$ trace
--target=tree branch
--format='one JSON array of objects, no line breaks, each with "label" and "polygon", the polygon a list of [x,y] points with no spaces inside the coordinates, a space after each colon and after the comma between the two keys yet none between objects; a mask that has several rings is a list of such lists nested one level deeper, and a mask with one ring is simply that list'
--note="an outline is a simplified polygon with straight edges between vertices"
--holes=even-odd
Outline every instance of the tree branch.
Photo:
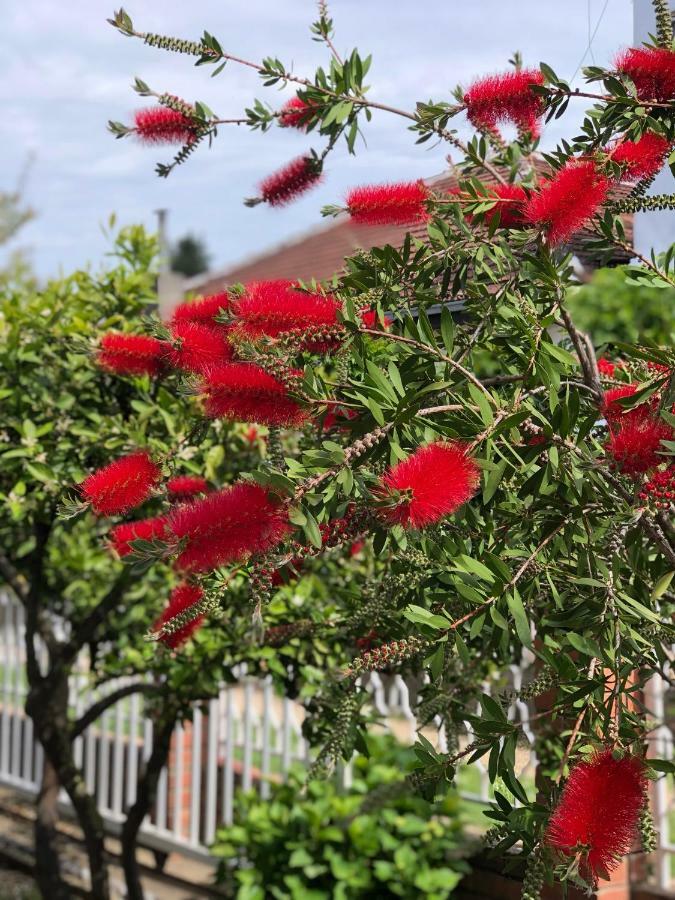
[{"label": "tree branch", "polygon": [[164,685],[144,682],[136,682],[136,683],[124,686],[110,693],[95,703],[78,719],[74,722],[71,731],[71,739],[73,740],[83,733],[86,728],[99,718],[107,709],[126,697],[136,693],[149,694],[162,692]]}]

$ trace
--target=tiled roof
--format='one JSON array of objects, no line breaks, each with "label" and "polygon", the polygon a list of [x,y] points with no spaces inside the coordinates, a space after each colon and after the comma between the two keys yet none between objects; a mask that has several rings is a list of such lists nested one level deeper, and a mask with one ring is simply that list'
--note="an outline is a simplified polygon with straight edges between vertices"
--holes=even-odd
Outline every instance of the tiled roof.
[{"label": "tiled roof", "polygon": [[[342,271],[344,259],[358,249],[366,249],[387,244],[400,247],[407,231],[422,239],[426,234],[425,223],[408,226],[369,226],[356,224],[345,214],[327,224],[321,224],[307,232],[221,271],[204,273],[186,282],[186,290],[205,295],[217,292],[234,283],[273,279],[326,280]],[[569,247],[586,265],[593,265],[593,260],[584,247],[589,238],[595,236],[585,229],[576,234]],[[445,191],[457,185],[456,175],[449,173],[426,181],[434,190]],[[632,216],[623,216],[627,243],[632,244]],[[629,256],[619,249],[610,262],[616,264],[627,262]],[[626,194],[630,188],[619,185],[614,194]],[[546,171],[545,164],[537,162],[537,168]]]}]

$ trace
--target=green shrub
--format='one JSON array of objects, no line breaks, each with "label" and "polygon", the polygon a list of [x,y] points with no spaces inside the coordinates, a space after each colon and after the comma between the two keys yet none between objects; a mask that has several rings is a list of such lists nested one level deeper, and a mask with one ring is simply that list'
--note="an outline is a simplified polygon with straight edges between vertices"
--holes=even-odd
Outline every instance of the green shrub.
[{"label": "green shrub", "polygon": [[424,897],[438,899],[450,897],[468,867],[463,859],[469,846],[462,834],[457,794],[450,792],[444,799],[429,803],[417,795],[396,789],[403,781],[408,752],[391,741],[377,741],[370,759],[360,755],[354,761],[354,780],[348,789],[340,790],[334,781],[313,780],[303,789],[303,772],[293,773],[287,783],[273,787],[271,799],[262,801],[254,792],[239,793],[235,815],[236,824],[219,830],[213,852],[221,859],[217,879],[240,900],[261,900],[268,897],[303,900],[400,897],[414,898]]}]

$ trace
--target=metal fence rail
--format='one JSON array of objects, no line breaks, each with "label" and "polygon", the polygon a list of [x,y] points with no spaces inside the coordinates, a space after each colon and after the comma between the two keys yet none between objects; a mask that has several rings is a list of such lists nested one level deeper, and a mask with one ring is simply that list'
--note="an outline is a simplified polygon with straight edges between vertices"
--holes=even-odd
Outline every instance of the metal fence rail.
[{"label": "metal fence rail", "polygon": [[[205,859],[219,825],[233,822],[235,790],[256,788],[263,798],[269,796],[272,782],[283,780],[294,764],[308,765],[310,749],[302,734],[303,707],[275,693],[271,680],[248,677],[242,666],[237,683],[223,685],[217,698],[194,705],[192,718],[176,728],[169,760],[160,777],[157,801],[141,832],[143,843],[158,849],[193,854]],[[152,751],[153,727],[141,694],[132,694],[110,708],[74,742],[75,759],[83,771],[87,789],[96,795],[99,811],[112,831],[124,820],[124,811],[134,803],[138,771]],[[43,751],[34,738],[32,724],[24,711],[26,691],[23,608],[0,591],[0,683],[0,783],[37,794],[42,774]],[[404,743],[413,743],[420,726],[413,711],[414,692],[421,686],[399,677],[370,673],[362,683],[371,695],[371,706],[380,718],[380,728],[390,732]],[[654,876],[660,886],[671,886],[671,862],[675,857],[674,835],[671,829],[672,791],[665,778],[654,786],[652,803],[661,840]],[[529,704],[514,699],[508,711],[509,719],[521,722],[523,738],[516,755],[516,769],[526,789],[533,787],[536,762]],[[674,735],[667,725],[668,683],[658,676],[650,685],[649,705],[660,725],[651,733],[654,755],[671,758]],[[482,804],[490,800],[490,785],[486,768],[481,761],[459,772],[459,786],[462,797]],[[103,692],[93,689],[83,660],[73,674],[74,715],[79,715],[108,691],[124,685],[120,679]],[[522,665],[509,667],[509,683],[497,687],[518,690],[531,659],[524,659]],[[446,735],[438,722],[422,731],[442,752],[447,750]],[[351,777],[349,765],[340,774],[347,785]],[[468,723],[463,741],[473,738]],[[483,686],[489,694],[492,684]]]}]

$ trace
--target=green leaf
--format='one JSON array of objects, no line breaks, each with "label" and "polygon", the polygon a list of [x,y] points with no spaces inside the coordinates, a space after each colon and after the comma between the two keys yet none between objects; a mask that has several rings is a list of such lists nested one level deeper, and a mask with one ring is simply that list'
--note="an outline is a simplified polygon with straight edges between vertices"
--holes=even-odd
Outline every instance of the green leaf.
[{"label": "green leaf", "polygon": [[527,647],[531,647],[532,644],[530,627],[524,606],[517,590],[514,588],[513,592],[507,595],[507,604],[513,616],[517,634],[522,644]]},{"label": "green leaf", "polygon": [[653,600],[660,598],[668,589],[675,574],[675,569],[661,576],[655,585],[649,598]]}]

